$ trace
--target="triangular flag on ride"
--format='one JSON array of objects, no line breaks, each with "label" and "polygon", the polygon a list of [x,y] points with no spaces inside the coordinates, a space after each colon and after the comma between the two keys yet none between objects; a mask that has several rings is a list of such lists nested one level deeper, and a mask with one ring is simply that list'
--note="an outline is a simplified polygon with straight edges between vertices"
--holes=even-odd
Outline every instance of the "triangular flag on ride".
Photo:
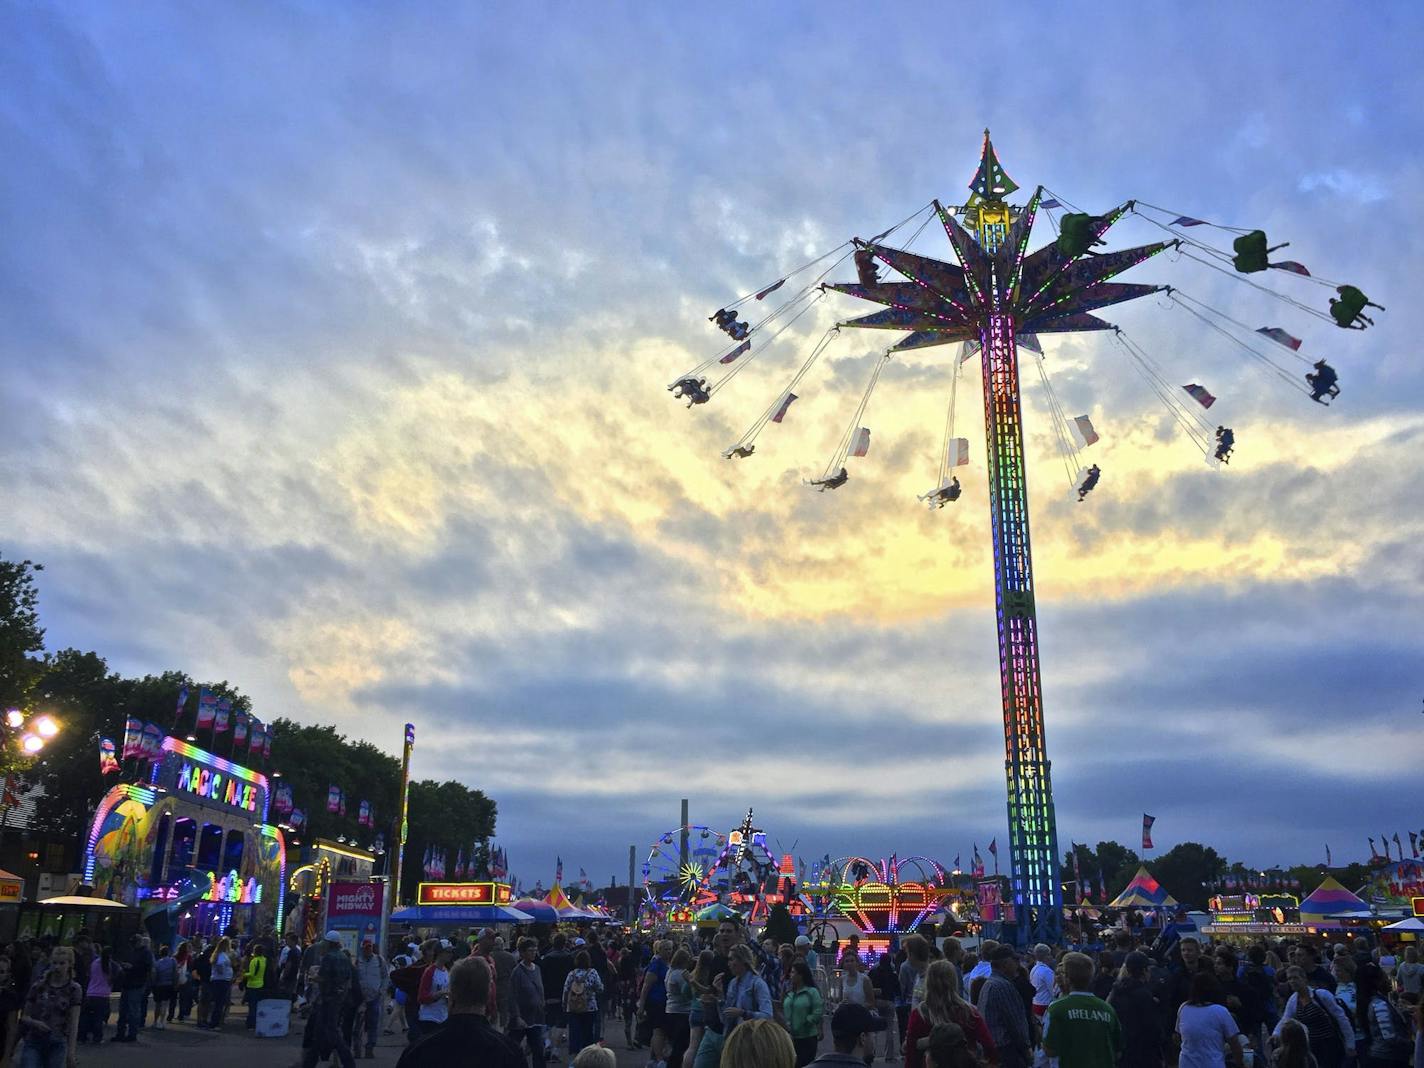
[{"label": "triangular flag on ride", "polygon": [[749,351],[751,344],[750,340],[746,340],[735,349],[720,358],[719,362],[722,364],[729,364],[736,360],[739,356]]},{"label": "triangular flag on ride", "polygon": [[950,440],[947,452],[947,463],[950,468],[967,465],[969,461],[968,438],[954,438]]},{"label": "triangular flag on ride", "polygon": [[867,455],[870,444],[870,432],[868,428],[861,427],[857,429],[852,437],[848,456],[863,457]]},{"label": "triangular flag on ride", "polygon": [[895,228],[894,226],[888,230],[881,233],[871,238],[866,244],[876,244],[891,233]]},{"label": "triangular flag on ride", "polygon": [[1174,219],[1170,225],[1187,227],[1203,225],[1207,225],[1206,221],[1183,215]]},{"label": "triangular flag on ride", "polygon": [[755,299],[759,301],[764,299],[764,298],[784,285],[786,279],[784,278],[777,281],[768,287],[760,291],[755,294]]},{"label": "triangular flag on ride", "polygon": [[1073,427],[1083,446],[1087,448],[1101,439],[1095,430],[1088,415],[1081,415],[1073,419]]},{"label": "triangular flag on ride", "polygon": [[1281,328],[1277,327],[1259,327],[1256,332],[1261,334],[1294,351],[1298,351],[1302,343],[1301,339],[1294,337]]},{"label": "triangular flag on ride", "polygon": [[1309,270],[1302,264],[1296,261],[1281,261],[1271,263],[1270,266],[1274,268],[1280,269],[1306,277],[1311,277]]},{"label": "triangular flag on ride", "polygon": [[1040,201],[1039,207],[1044,209],[1061,207],[1060,203],[1057,199],[1051,198]]},{"label": "triangular flag on ride", "polygon": [[772,417],[771,422],[781,424],[791,404],[797,399],[797,395],[793,393],[788,393],[783,399],[781,403]]},{"label": "triangular flag on ride", "polygon": [[1017,335],[1016,340],[1017,345],[1022,348],[1040,355],[1044,352],[1036,334],[1030,334]]},{"label": "triangular flag on ride", "polygon": [[963,345],[959,359],[961,364],[980,352],[981,348],[981,343],[977,340],[966,340]]},{"label": "triangular flag on ride", "polygon": [[1203,387],[1197,384],[1189,384],[1182,387],[1188,394],[1200,403],[1203,407],[1210,408],[1217,398],[1211,394]]}]

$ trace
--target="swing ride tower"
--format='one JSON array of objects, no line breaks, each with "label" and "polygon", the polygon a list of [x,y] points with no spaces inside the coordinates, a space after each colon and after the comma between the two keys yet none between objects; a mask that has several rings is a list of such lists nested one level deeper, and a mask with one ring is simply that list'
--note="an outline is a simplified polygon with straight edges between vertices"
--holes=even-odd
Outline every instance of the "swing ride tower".
[{"label": "swing ride tower", "polygon": [[1061,240],[1026,256],[1031,228],[1043,194],[1039,187],[1024,207],[1010,206],[1004,198],[1018,188],[1000,167],[986,129],[981,161],[966,205],[953,210],[933,205],[959,261],[957,266],[870,242],[856,244],[911,281],[837,284],[827,288],[886,305],[887,309],[838,325],[913,331],[890,348],[889,353],[955,342],[977,342],[981,351],[991,531],[994,555],[996,607],[1007,789],[1014,936],[1020,945],[1061,941],[1063,900],[1049,758],[1046,750],[1017,349],[1028,335],[1114,328],[1088,312],[1157,291],[1163,287],[1114,283],[1107,280],[1171,245],[1164,243],[1094,255],[1089,249],[1131,205],[1083,221],[1075,240]]}]

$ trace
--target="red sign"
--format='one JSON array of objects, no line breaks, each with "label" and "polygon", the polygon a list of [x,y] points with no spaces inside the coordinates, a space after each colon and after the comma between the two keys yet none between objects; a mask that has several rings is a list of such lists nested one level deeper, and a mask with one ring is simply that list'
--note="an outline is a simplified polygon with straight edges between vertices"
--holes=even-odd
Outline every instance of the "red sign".
[{"label": "red sign", "polygon": [[506,904],[513,898],[509,884],[490,882],[474,882],[470,883],[420,883],[418,887],[417,905],[475,905]]},{"label": "red sign", "polygon": [[1412,897],[1412,911],[1415,917],[1424,917],[1424,897]]},{"label": "red sign", "polygon": [[359,882],[334,882],[330,884],[327,913],[329,921],[351,918],[365,918],[381,915],[384,899],[384,888],[382,884]]}]

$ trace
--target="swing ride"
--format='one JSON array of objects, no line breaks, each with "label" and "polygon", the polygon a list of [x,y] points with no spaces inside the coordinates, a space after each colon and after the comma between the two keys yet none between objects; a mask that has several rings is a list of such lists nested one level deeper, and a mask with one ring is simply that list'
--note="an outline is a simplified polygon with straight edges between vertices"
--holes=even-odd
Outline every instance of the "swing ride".
[{"label": "swing ride", "polygon": [[[1095,216],[1040,185],[1021,207],[1005,200],[1019,188],[1000,165],[986,129],[980,162],[964,206],[945,206],[937,199],[870,240],[853,239],[717,311],[711,318],[737,345],[691,369],[667,387],[690,407],[707,404],[756,358],[832,292],[882,305],[879,311],[840,321],[825,331],[795,373],[744,434],[721,454],[728,460],[750,460],[766,428],[785,421],[808,375],[845,328],[905,333],[874,360],[860,401],[821,474],[805,482],[822,492],[842,489],[851,479],[847,463],[868,456],[872,438],[864,418],[886,363],[900,353],[958,343],[950,368],[950,396],[936,486],[917,499],[936,511],[959,500],[963,488],[954,472],[971,460],[968,439],[955,436],[957,393],[965,362],[977,353],[982,373],[991,536],[993,543],[1010,836],[1013,930],[1005,932],[1021,945],[1061,940],[1063,904],[1049,761],[1046,757],[1021,408],[1019,349],[1028,353],[1046,397],[1053,435],[1072,489],[1081,504],[1096,491],[1103,469],[1083,463],[1083,452],[1100,439],[1088,414],[1070,418],[1051,386],[1039,336],[1057,333],[1108,332],[1188,439],[1214,468],[1229,463],[1236,443],[1234,429],[1206,415],[1218,399],[1201,384],[1172,385],[1175,378],[1124,330],[1093,313],[1155,293],[1240,348],[1267,373],[1324,406],[1340,395],[1338,373],[1326,362],[1301,354],[1302,340],[1278,326],[1253,327],[1172,286],[1113,281],[1118,275],[1169,250],[1345,330],[1373,326],[1365,308],[1383,309],[1357,288],[1318,277],[1299,262],[1269,259],[1289,242],[1272,245],[1263,230],[1228,227],[1133,200]],[[1165,232],[1166,240],[1114,251],[1104,248],[1106,233],[1129,213]],[[1271,270],[1334,290],[1326,311],[1253,280]],[[907,251],[925,228],[938,219],[956,256],[953,263]],[[822,269],[765,315],[753,313],[792,279]],[[1030,231],[1041,215],[1055,231],[1054,241],[1029,254]],[[1228,251],[1194,236],[1202,228],[1234,235]],[[825,281],[848,258],[854,263],[855,282]],[[886,240],[921,219],[903,248]],[[1314,368],[1302,376],[1285,362],[1292,357]],[[881,280],[882,265],[900,278]]]}]

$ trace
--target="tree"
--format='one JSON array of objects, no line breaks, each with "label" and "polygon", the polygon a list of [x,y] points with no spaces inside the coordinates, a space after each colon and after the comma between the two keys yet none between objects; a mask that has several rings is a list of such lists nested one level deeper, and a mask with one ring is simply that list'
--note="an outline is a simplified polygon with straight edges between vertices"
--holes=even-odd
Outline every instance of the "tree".
[{"label": "tree", "polygon": [[[44,568],[28,560],[13,562],[0,557],[0,714],[10,707],[28,711],[33,707],[33,689],[43,670],[44,631],[39,622],[38,593],[33,576]],[[27,762],[12,746],[0,747],[0,775],[7,775]]]},{"label": "tree", "polygon": [[443,852],[452,865],[460,852],[488,857],[488,841],[495,833],[497,804],[482,792],[455,781],[422,780],[410,784],[410,836],[406,849],[401,888],[402,899],[413,899],[418,884],[423,878],[422,861],[428,847]]},{"label": "tree", "polygon": [[[377,833],[384,833],[386,843],[394,843],[398,818],[400,762],[368,742],[347,740],[333,725],[307,725],[280,717],[271,724],[274,735],[274,762],[292,789],[295,805],[307,814],[306,835],[334,839],[342,835],[354,841],[372,844]],[[326,810],[330,786],[340,787],[346,802],[344,815]],[[371,828],[361,828],[358,811],[363,800],[371,804],[376,825]]]},{"label": "tree", "polygon": [[1204,906],[1210,894],[1206,884],[1216,881],[1227,867],[1225,860],[1213,849],[1194,842],[1184,842],[1176,846],[1152,864],[1155,876],[1171,896],[1184,905]]}]

